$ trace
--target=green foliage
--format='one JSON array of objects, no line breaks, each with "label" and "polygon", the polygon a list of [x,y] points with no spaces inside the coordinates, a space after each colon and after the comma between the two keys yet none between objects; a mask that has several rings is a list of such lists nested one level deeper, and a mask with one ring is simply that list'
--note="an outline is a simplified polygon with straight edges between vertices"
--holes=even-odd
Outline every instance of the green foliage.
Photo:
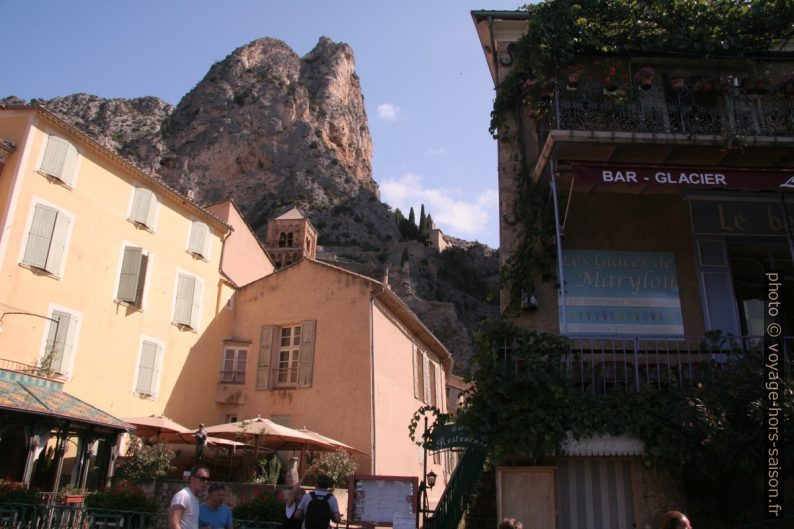
[{"label": "green foliage", "polygon": [[141,512],[156,512],[158,507],[157,502],[132,485],[123,483],[110,490],[90,492],[85,498],[84,503],[85,507],[90,509],[117,510]]},{"label": "green foliage", "polygon": [[37,489],[33,488],[26,488],[20,483],[0,479],[0,504],[7,504],[11,503],[18,504],[37,504],[41,503],[41,499],[39,498]]},{"label": "green foliage", "polygon": [[438,277],[446,281],[455,288],[464,292],[484,302],[488,292],[488,286],[479,273],[473,260],[464,249],[452,246],[444,250],[440,255],[438,269]]},{"label": "green foliage", "polygon": [[159,444],[155,445],[145,445],[139,437],[132,435],[129,447],[125,458],[119,460],[117,477],[133,482],[146,481],[162,477],[175,468],[171,464],[175,456],[175,452],[167,446]]},{"label": "green foliage", "polygon": [[262,522],[282,522],[283,516],[284,504],[276,499],[271,492],[262,490],[250,499],[237,505],[233,510],[233,517],[237,520],[244,520]]},{"label": "green foliage", "polygon": [[580,55],[601,55],[624,56],[630,53],[642,53],[647,55],[674,54],[678,57],[746,56],[768,53],[775,41],[790,36],[794,27],[794,3],[787,1],[749,0],[662,0],[651,2],[638,2],[634,0],[548,0],[525,6],[528,16],[528,31],[511,49],[516,67],[500,84],[492,113],[491,133],[501,126],[506,116],[519,108],[525,102],[541,111],[548,103],[544,96],[560,71],[571,66]]},{"label": "green foliage", "polygon": [[[763,432],[765,387],[763,359],[760,354],[729,352],[727,361],[704,377],[709,383],[680,386],[674,381],[663,388],[644,387],[638,392],[615,391],[604,394],[583,393],[566,374],[563,360],[569,349],[566,339],[556,335],[523,331],[502,320],[486,322],[477,337],[476,350],[469,367],[474,384],[457,419],[475,435],[487,441],[495,457],[524,458],[535,462],[540,458],[560,453],[561,444],[569,432],[576,438],[598,434],[630,435],[642,440],[645,446],[645,464],[658,466],[672,476],[687,499],[687,508],[702,527],[722,527],[750,521],[750,517],[765,511],[759,503],[763,496],[763,470],[766,464]],[[794,436],[794,380],[789,376],[778,384],[787,437]],[[794,472],[794,454],[788,449],[783,465],[787,476]],[[726,352],[725,342],[710,348],[704,343],[704,352]]]},{"label": "green foliage", "polygon": [[342,450],[331,452],[323,452],[313,460],[310,467],[310,471],[316,475],[324,475],[328,477],[332,484],[343,485],[347,483],[348,479],[355,471],[357,467],[356,460],[349,454]]},{"label": "green foliage", "polygon": [[257,476],[254,481],[258,483],[275,484],[277,483],[280,475],[282,465],[280,460],[277,455],[274,453],[261,457],[257,462]]}]

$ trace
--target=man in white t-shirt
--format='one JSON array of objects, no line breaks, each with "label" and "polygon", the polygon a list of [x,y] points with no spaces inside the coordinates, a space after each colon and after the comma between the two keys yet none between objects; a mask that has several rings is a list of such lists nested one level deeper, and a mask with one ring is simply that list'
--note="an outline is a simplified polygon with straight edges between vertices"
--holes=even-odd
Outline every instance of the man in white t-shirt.
[{"label": "man in white t-shirt", "polygon": [[199,506],[198,495],[204,492],[207,487],[210,473],[207,465],[199,464],[191,470],[190,480],[188,485],[176,493],[172,499],[169,511],[169,529],[198,529]]}]

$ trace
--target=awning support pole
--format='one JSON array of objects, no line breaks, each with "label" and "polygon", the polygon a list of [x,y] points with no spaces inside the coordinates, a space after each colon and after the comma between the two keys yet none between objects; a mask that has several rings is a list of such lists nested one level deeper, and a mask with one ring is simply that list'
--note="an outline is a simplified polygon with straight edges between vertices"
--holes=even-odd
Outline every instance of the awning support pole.
[{"label": "awning support pole", "polygon": [[553,199],[555,223],[555,232],[557,252],[557,260],[559,291],[559,299],[561,334],[566,337],[568,332],[566,304],[565,285],[563,266],[562,237],[560,222],[560,212],[557,188],[557,164],[555,159],[550,160],[551,179],[551,184]]}]

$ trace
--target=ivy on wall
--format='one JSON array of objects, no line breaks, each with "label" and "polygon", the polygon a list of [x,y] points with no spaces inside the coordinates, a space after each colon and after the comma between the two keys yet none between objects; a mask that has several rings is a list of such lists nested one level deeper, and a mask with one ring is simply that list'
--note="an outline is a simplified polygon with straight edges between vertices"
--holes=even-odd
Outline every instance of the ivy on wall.
[{"label": "ivy on wall", "polygon": [[[569,345],[566,339],[557,335],[523,331],[503,319],[486,322],[477,337],[476,350],[469,366],[469,376],[474,383],[455,419],[477,437],[487,441],[495,460],[521,460],[537,463],[540,459],[560,454],[562,444],[570,432],[576,439],[598,434],[629,435],[642,440],[645,446],[644,464],[664,470],[674,479],[687,501],[686,507],[701,528],[731,527],[763,517],[766,509],[763,491],[767,462],[764,439],[766,381],[762,354],[753,353],[741,354],[736,348],[728,354],[729,361],[706,372],[702,382],[692,385],[677,385],[675,376],[661,378],[673,381],[662,388],[642,387],[639,392],[628,392],[622,387],[600,394],[584,391],[575,384],[565,368]],[[790,371],[780,382],[781,410],[787,443],[783,474],[794,476],[794,380]],[[701,344],[703,352],[725,352],[732,342],[724,340]]]}]

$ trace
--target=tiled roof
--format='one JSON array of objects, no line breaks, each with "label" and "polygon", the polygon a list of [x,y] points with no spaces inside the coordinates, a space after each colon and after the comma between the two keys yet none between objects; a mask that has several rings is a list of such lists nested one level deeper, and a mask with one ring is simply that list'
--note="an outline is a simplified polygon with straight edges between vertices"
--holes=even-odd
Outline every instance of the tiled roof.
[{"label": "tiled roof", "polygon": [[34,377],[20,377],[15,380],[0,379],[0,410],[5,410],[42,415],[79,422],[95,424],[118,430],[130,430],[132,426],[63,391],[56,386],[36,384]]}]

